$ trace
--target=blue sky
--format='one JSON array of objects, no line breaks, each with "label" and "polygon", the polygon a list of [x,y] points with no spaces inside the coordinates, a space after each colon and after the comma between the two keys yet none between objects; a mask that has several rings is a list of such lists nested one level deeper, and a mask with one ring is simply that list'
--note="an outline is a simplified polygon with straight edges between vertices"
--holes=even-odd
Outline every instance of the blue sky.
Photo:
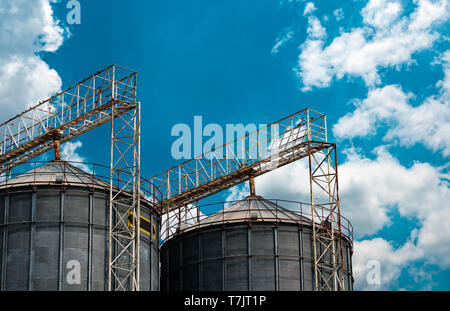
[{"label": "blue sky", "polygon": [[[66,0],[13,1],[5,0],[0,6],[0,117],[2,121],[58,91],[113,63],[138,71],[138,96],[142,104],[142,176],[152,176],[178,163],[171,157],[171,128],[178,123],[193,125],[193,117],[201,114],[204,123],[216,123],[224,127],[228,123],[268,123],[307,107],[326,113],[330,138],[338,143],[338,155],[342,211],[354,223],[356,236],[354,260],[355,285],[357,289],[418,290],[450,290],[450,221],[448,159],[450,152],[450,85],[449,2],[445,1],[356,0],[336,1],[267,0],[241,1],[237,0],[173,1],[81,1],[81,24],[68,25]],[[297,177],[304,171],[304,163],[296,163],[257,179],[257,191],[266,196],[300,200],[306,191]],[[101,127],[79,138],[65,151],[75,159],[104,164],[110,163],[101,150],[108,150],[108,127]],[[381,263],[381,284],[366,284],[367,262],[374,259]],[[244,186],[218,195],[217,200],[241,197],[247,192]]]}]

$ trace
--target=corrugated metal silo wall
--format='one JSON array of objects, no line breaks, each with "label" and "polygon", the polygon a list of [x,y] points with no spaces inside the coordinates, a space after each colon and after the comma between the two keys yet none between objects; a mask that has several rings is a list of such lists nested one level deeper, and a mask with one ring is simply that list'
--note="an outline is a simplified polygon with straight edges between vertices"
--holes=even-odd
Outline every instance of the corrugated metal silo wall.
[{"label": "corrugated metal silo wall", "polygon": [[[85,188],[38,187],[35,192],[30,188],[14,189],[0,195],[0,280],[1,290],[107,290],[108,252],[109,192],[98,190],[92,192]],[[150,235],[141,232],[141,290],[159,290],[159,217],[150,207],[143,205],[141,215],[152,222]],[[78,280],[74,270],[79,268],[80,272]]]},{"label": "corrugated metal silo wall", "polygon": [[[303,291],[313,290],[314,273],[313,269],[312,230],[309,226],[301,227],[291,224],[280,224],[276,226],[267,223],[261,224],[255,223],[250,226],[246,223],[221,226],[215,226],[185,233],[170,240],[163,245],[161,251],[161,290],[177,291],[181,290],[190,291],[198,290],[215,291],[231,290],[235,291],[246,290],[263,291]],[[351,264],[351,249],[344,239],[344,269],[346,289],[353,290],[353,282]]]}]

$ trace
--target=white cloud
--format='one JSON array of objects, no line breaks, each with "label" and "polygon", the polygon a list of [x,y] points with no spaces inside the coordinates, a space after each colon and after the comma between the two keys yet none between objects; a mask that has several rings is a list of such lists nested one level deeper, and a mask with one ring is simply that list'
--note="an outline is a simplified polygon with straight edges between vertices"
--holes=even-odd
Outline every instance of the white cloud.
[{"label": "white cloud", "polygon": [[[417,143],[421,143],[433,151],[441,151],[444,156],[450,155],[450,137],[448,134],[450,131],[450,106],[445,94],[441,96],[432,96],[426,99],[424,103],[416,107],[409,105],[408,102],[413,95],[404,93],[399,85],[389,85],[382,88],[376,89],[369,91],[367,98],[362,101],[355,100],[356,108],[353,112],[347,114],[340,118],[333,128],[333,132],[336,137],[344,139],[347,138],[362,137],[376,134],[380,124],[390,125],[389,129],[384,137],[384,141],[391,141],[398,140],[401,146],[411,146]],[[446,77],[441,84],[445,87],[446,82]]]},{"label": "white cloud", "polygon": [[426,163],[416,162],[409,168],[404,166],[383,147],[375,149],[376,158],[372,160],[360,155],[354,149],[346,150],[347,160],[339,166],[339,180],[341,203],[343,213],[355,226],[356,235],[373,234],[390,223],[387,213],[391,209],[396,208],[403,217],[415,217],[419,219],[425,219],[429,213],[450,198],[450,193],[442,180],[443,176],[441,170]]},{"label": "white cloud", "polygon": [[273,55],[278,53],[280,48],[284,46],[287,42],[291,40],[294,34],[294,31],[290,29],[286,29],[283,34],[277,37],[276,42],[274,46],[271,51],[271,55],[272,53]]},{"label": "white cloud", "polygon": [[0,106],[1,112],[0,117],[0,121],[5,121],[26,109],[37,104],[41,101],[49,97],[54,93],[60,90],[62,82],[58,74],[55,70],[49,68],[48,64],[43,61],[37,56],[12,55],[12,56],[0,59]]},{"label": "white cloud", "polygon": [[[396,249],[387,241],[381,238],[375,238],[370,240],[366,240],[354,243],[353,270],[355,281],[354,288],[358,290],[391,290],[396,288],[397,281],[402,271],[409,263],[422,257],[423,253],[411,241],[407,241],[402,247]],[[367,282],[367,275],[374,268],[367,264],[374,260],[379,264],[380,270],[380,277],[379,284]]]},{"label": "white cloud", "polygon": [[[439,170],[426,163],[416,162],[409,168],[402,165],[383,148],[375,148],[376,159],[366,158],[353,149],[346,150],[347,160],[339,166],[339,183],[341,206],[343,216],[349,219],[353,226],[357,237],[373,234],[391,223],[388,214],[390,209],[397,208],[402,216],[424,219],[428,213],[446,199],[450,197],[445,185],[441,184],[442,174]],[[255,179],[256,193],[270,199],[281,199],[305,202],[310,202],[308,171],[307,161],[298,161],[258,177]],[[240,196],[238,187],[230,193],[235,199],[246,195],[249,191],[243,190]]]},{"label": "white cloud", "polygon": [[448,203],[448,192],[446,197],[447,201],[441,201],[440,204],[436,205],[433,211],[428,214],[423,222],[417,237],[417,247],[422,250],[423,250],[424,254],[428,256],[427,261],[430,263],[435,264],[443,268],[450,268],[450,209],[447,203]]},{"label": "white cloud", "polygon": [[363,19],[366,24],[372,26],[377,29],[383,31],[393,23],[397,20],[402,10],[401,4],[397,1],[376,0],[372,0],[363,8],[362,13]]},{"label": "white cloud", "polygon": [[324,87],[329,86],[333,78],[341,79],[345,76],[361,77],[368,86],[373,86],[380,82],[378,68],[398,68],[400,64],[412,62],[412,54],[430,47],[441,35],[434,31],[435,25],[447,19],[449,15],[449,7],[446,0],[436,1],[423,0],[417,3],[415,10],[408,16],[401,17],[402,9],[399,1],[371,0],[362,11],[364,25],[341,34],[337,37],[326,47],[325,41],[311,35],[302,45],[296,71],[304,86],[302,90],[307,91],[314,87]]},{"label": "white cloud", "polygon": [[61,152],[61,159],[66,161],[73,162],[72,164],[86,172],[90,172],[92,171],[88,164],[84,164],[86,161],[85,157],[82,156],[76,151],[83,146],[81,141],[75,141],[73,142],[67,142],[62,145]]},{"label": "white cloud", "polygon": [[226,202],[231,201],[236,201],[241,200],[248,196],[250,194],[249,187],[248,183],[246,182],[231,188],[228,191],[227,197],[225,199]]},{"label": "white cloud", "polygon": [[303,14],[303,15],[307,15],[312,13],[317,10],[315,7],[314,3],[312,2],[308,2],[307,4],[306,2],[305,8]]},{"label": "white cloud", "polygon": [[[427,283],[419,285],[422,287],[415,289],[432,290],[433,286],[432,277],[428,272],[428,277],[424,277],[423,271],[426,266],[433,265],[437,265],[441,269],[450,269],[450,259],[448,255],[450,252],[450,207],[442,204],[435,207],[430,213],[426,214],[420,228],[412,230],[408,239],[405,243],[397,248],[392,247],[392,243],[381,238],[374,238],[369,240],[357,241],[354,244],[353,269],[355,280],[355,289],[362,290],[387,290],[396,288],[398,279],[401,273],[412,266],[415,268],[408,272],[413,274],[414,279],[425,279]],[[371,284],[367,282],[367,276],[371,269],[366,265],[373,260],[380,262],[380,284]],[[418,262],[424,263],[422,265],[413,265]]]},{"label": "white cloud", "polygon": [[344,12],[342,8],[338,8],[340,9],[337,9],[333,11],[333,15],[335,16],[336,21],[340,21],[340,20],[344,19]]},{"label": "white cloud", "polygon": [[[356,289],[376,290],[396,288],[398,278],[404,270],[410,267],[412,263],[423,262],[427,265],[435,264],[444,269],[450,268],[450,206],[445,203],[450,201],[450,192],[448,181],[447,167],[434,167],[427,163],[416,162],[410,167],[404,166],[382,146],[374,150],[376,158],[370,159],[351,149],[346,150],[347,160],[338,167],[341,209],[343,216],[349,219],[354,227],[356,237],[353,261]],[[266,198],[309,202],[309,174],[306,161],[298,161],[256,178],[256,193]],[[418,219],[419,227],[412,230],[403,245],[395,248],[392,243],[379,237],[363,240],[364,236],[375,234],[382,228],[393,225],[388,214],[395,208],[402,217]],[[372,260],[379,261],[381,269],[381,283],[372,285],[367,283],[366,278],[369,271],[367,263]],[[242,198],[248,194],[248,189],[237,188],[229,194],[234,198]]]},{"label": "white cloud", "polygon": [[448,100],[450,96],[450,50],[448,50],[442,54],[439,61],[438,61],[443,67],[444,74],[444,78],[437,83],[437,87],[441,88],[441,93],[444,99],[448,101]]},{"label": "white cloud", "polygon": [[325,28],[321,25],[320,20],[316,17],[311,15],[308,19],[308,25],[307,32],[310,37],[311,38],[318,39],[322,39],[326,36],[326,32]]},{"label": "white cloud", "polygon": [[349,113],[339,119],[337,123],[333,127],[333,132],[337,138],[345,138],[362,137],[375,134],[379,121],[394,119],[394,116],[399,116],[403,113],[406,113],[409,109],[407,102],[410,95],[404,94],[400,87],[396,85],[390,85],[382,88],[376,89],[369,92],[367,98],[362,101],[355,100],[356,109],[351,113]]},{"label": "white cloud", "polygon": [[5,0],[0,3],[0,59],[0,108],[2,112],[0,116],[0,121],[4,121],[27,108],[47,98],[60,89],[61,85],[61,79],[55,70],[51,69],[40,57],[37,53],[42,52],[55,52],[62,44],[65,37],[65,32],[53,15],[51,4],[54,0],[39,0],[35,1],[23,0]]}]

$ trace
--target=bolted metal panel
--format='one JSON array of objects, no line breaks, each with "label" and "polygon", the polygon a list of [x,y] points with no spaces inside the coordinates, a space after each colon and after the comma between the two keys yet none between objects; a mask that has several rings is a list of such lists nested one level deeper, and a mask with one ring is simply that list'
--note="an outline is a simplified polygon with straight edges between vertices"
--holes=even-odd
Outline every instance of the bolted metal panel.
[{"label": "bolted metal panel", "polygon": [[252,279],[251,277],[252,285],[251,290],[267,290],[271,291],[275,290],[276,283],[275,272],[275,261],[274,236],[274,229],[270,226],[256,226],[252,228],[252,248],[251,259]]},{"label": "bolted metal panel", "polygon": [[[237,257],[235,258],[230,258],[226,260],[226,270],[227,286],[226,290],[232,291],[233,290],[239,291],[240,290],[245,291],[249,290],[249,268],[248,261],[247,257]],[[208,277],[204,275],[203,278]],[[204,288],[206,290],[210,289]]]},{"label": "bolted metal panel", "polygon": [[199,241],[196,235],[191,235],[187,236],[183,239],[183,250],[182,254],[183,258],[183,290],[199,290],[199,280],[198,276],[199,272],[199,267],[198,263],[199,259]]},{"label": "bolted metal panel", "polygon": [[60,218],[60,191],[53,191],[47,190],[49,191],[41,191],[36,193],[37,198],[36,203],[36,221],[58,221]]},{"label": "bolted metal panel", "polygon": [[280,258],[279,268],[280,266],[279,274],[280,286],[279,291],[301,291],[301,283],[300,279],[301,275],[300,268],[300,263],[298,259],[288,258]]},{"label": "bolted metal panel", "polygon": [[58,290],[58,278],[59,264],[58,260],[59,254],[59,224],[39,224],[36,226],[35,239],[35,248],[34,271],[34,279],[33,290]]},{"label": "bolted metal panel", "polygon": [[240,228],[230,228],[226,230],[226,242],[227,240],[226,256],[236,256],[240,255],[243,256],[247,256],[248,249],[247,231]]},{"label": "bolted metal panel", "polygon": [[6,290],[15,291],[28,290],[29,257],[30,247],[30,226],[27,224],[16,224],[14,225],[8,226],[8,247],[6,277]]},{"label": "bolted metal panel", "polygon": [[31,198],[30,193],[19,193],[15,194],[10,194],[10,209],[8,223],[18,223],[31,220]]},{"label": "bolted metal panel", "polygon": [[181,288],[179,271],[180,269],[180,263],[179,250],[180,246],[181,245],[177,244],[169,248],[168,254],[169,260],[168,258],[168,263],[170,267],[170,271],[169,282],[170,290],[180,290]]},{"label": "bolted metal panel", "polygon": [[[43,185],[35,188],[30,187],[10,188],[7,194],[2,193],[0,197],[0,255],[1,290],[34,290],[38,291],[49,290],[107,290],[108,264],[108,192],[97,189],[94,193],[87,187],[67,187]],[[159,231],[153,229],[151,233],[141,233],[141,290],[159,290]],[[159,216],[154,209],[143,202],[142,217],[152,221],[150,226],[159,227]],[[79,267],[79,274],[73,274]]]},{"label": "bolted metal panel", "polygon": [[259,291],[275,291],[275,257],[271,256],[270,258],[258,257],[253,257],[252,260],[252,290]]},{"label": "bolted metal panel", "polygon": [[107,273],[107,241],[106,243],[107,234],[105,230],[101,228],[94,228],[93,231],[92,269],[92,275],[91,273],[92,281],[92,290],[97,291],[103,291],[107,289],[105,282],[104,284],[105,277]]},{"label": "bolted metal panel", "polygon": [[297,291],[301,290],[301,272],[300,268],[301,264],[300,251],[299,230],[296,228],[284,227],[278,227],[278,252],[280,260],[279,265],[279,290],[284,291],[290,290]]},{"label": "bolted metal panel", "polygon": [[66,207],[64,215],[64,220],[70,222],[79,222],[88,223],[89,215],[89,197],[88,193],[84,192],[78,193],[80,192],[67,192],[66,197]]},{"label": "bolted metal panel", "polygon": [[160,272],[159,274],[160,268],[160,256],[159,245],[152,243],[152,247],[151,248],[152,252],[151,269],[152,272],[151,277],[151,282],[152,282],[151,286],[151,290],[154,291],[159,291],[160,289]]},{"label": "bolted metal panel", "polygon": [[208,291],[223,291],[223,282],[222,259],[216,260],[210,260],[202,262],[202,286],[203,290]]}]

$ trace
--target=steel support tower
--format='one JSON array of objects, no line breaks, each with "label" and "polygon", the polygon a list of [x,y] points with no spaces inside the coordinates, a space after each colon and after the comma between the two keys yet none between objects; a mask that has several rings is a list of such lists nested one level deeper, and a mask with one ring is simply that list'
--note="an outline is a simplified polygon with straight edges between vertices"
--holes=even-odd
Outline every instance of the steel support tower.
[{"label": "steel support tower", "polygon": [[[63,91],[1,124],[0,125],[0,174],[7,178],[8,173],[11,169],[36,157],[52,149],[57,145],[67,142],[105,123],[111,122],[110,147],[110,203],[108,284],[108,290],[139,290],[139,231],[140,201],[139,188],[145,194],[150,190],[154,194],[154,188],[149,185],[147,181],[140,178],[140,103],[136,101],[137,89],[137,73],[117,65],[111,65]],[[118,247],[113,248],[114,241]]]},{"label": "steel support tower", "polygon": [[310,109],[305,109],[251,132],[211,151],[196,157],[148,179],[162,192],[162,205],[164,205],[166,238],[177,234],[177,230],[186,217],[196,215],[199,219],[199,212],[195,203],[202,199],[303,158],[308,159],[311,210],[314,242],[313,253],[314,258],[315,290],[345,290],[343,267],[342,232],[341,230],[336,149],[336,144],[327,141],[326,115]]}]

